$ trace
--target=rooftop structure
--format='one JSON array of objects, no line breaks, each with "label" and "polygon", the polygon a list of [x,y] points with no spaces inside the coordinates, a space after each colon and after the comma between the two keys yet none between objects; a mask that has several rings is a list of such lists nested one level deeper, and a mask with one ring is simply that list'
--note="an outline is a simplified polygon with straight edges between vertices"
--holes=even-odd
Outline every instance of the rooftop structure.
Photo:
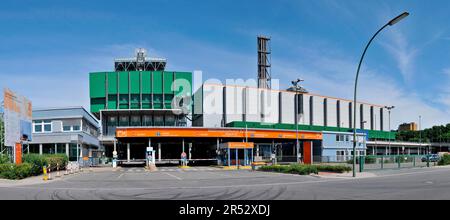
[{"label": "rooftop structure", "polygon": [[147,52],[144,48],[140,48],[135,51],[136,56],[132,58],[127,58],[115,59],[115,70],[116,72],[121,71],[164,71],[166,66],[167,60],[163,58],[147,58]]}]

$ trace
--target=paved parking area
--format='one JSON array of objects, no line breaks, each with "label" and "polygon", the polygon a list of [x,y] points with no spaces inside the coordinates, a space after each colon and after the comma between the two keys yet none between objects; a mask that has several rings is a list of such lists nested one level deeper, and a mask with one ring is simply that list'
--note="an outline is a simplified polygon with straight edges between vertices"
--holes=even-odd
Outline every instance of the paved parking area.
[{"label": "paved parking area", "polygon": [[107,169],[91,172],[87,171],[49,182],[30,185],[24,185],[0,186],[0,198],[5,199],[86,199],[94,200],[109,199],[162,199],[195,200],[199,199],[214,200],[283,200],[306,199],[450,199],[450,168],[430,168],[383,172],[379,172],[375,177],[354,179],[350,178],[327,178],[246,171],[241,170],[235,171],[211,170],[186,171],[148,172],[143,169],[130,168],[115,170]]}]

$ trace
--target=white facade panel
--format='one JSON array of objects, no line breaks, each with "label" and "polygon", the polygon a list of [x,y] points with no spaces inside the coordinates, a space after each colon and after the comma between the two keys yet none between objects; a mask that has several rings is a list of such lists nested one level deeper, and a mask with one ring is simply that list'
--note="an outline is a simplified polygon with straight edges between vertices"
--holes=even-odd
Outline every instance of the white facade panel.
[{"label": "white facade panel", "polygon": [[337,120],[337,100],[335,99],[327,99],[327,126],[334,127],[338,127]]},{"label": "white facade panel", "polygon": [[371,120],[371,107],[373,106],[368,105],[364,105],[364,121],[368,122],[366,123],[365,123],[364,127],[365,129],[369,129],[370,130],[372,125]]},{"label": "white facade panel", "polygon": [[260,98],[261,110],[262,122],[267,123],[279,123],[279,93],[278,91],[266,90],[260,90],[260,94],[261,100]]},{"label": "white facade panel", "polygon": [[209,85],[205,84],[203,87],[203,127],[221,127],[223,118],[223,86],[217,85]]},{"label": "white facade panel", "polygon": [[281,123],[286,124],[295,124],[295,102],[294,104],[295,99],[295,95],[294,93],[286,92],[281,92],[281,112]]},{"label": "white facade panel", "polygon": [[243,116],[243,111],[244,107],[243,103],[244,95],[244,87],[227,86],[225,90],[225,108],[226,116],[225,114],[226,123],[244,121]]},{"label": "white facade panel", "polygon": [[[383,108],[383,120],[382,118],[383,122],[383,131],[389,131],[389,114],[388,110],[387,110]],[[391,125],[391,130],[394,129],[396,128],[393,128]],[[392,115],[391,116],[392,118]]]},{"label": "white facade panel", "polygon": [[[356,127],[357,129],[361,129],[361,116],[360,111],[361,113],[360,109],[361,111],[361,105],[359,102],[357,105],[356,112],[357,110],[356,119]],[[352,114],[354,114],[353,112]]]},{"label": "white facade panel", "polygon": [[249,122],[261,122],[261,117],[260,106],[259,99],[260,101],[259,89],[255,88],[245,88],[245,105],[246,121]]},{"label": "white facade panel", "polygon": [[343,128],[350,128],[350,110],[349,106],[350,102],[349,101],[341,100],[340,103],[340,127]]},{"label": "white facade panel", "polygon": [[310,104],[310,100],[311,96],[306,94],[304,94],[303,97],[303,105],[304,113],[302,117],[300,118],[299,123],[303,125],[311,125],[310,123],[311,113],[310,109],[311,105]]},{"label": "white facade panel", "polygon": [[313,125],[318,126],[324,126],[324,98],[319,96],[314,96],[313,99]]}]

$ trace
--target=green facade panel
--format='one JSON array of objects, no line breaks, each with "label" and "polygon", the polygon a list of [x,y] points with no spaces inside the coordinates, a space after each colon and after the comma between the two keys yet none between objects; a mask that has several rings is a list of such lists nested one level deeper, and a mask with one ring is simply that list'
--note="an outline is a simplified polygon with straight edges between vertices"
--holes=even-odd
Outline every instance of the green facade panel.
[{"label": "green facade panel", "polygon": [[128,94],[124,95],[121,94],[119,97],[120,98],[119,103],[119,109],[129,109],[129,96]]},{"label": "green facade panel", "polygon": [[96,113],[101,112],[99,111],[105,109],[106,99],[107,98],[92,98],[91,101],[91,112]]},{"label": "green facade panel", "polygon": [[111,93],[108,97],[108,109],[117,109],[117,99],[118,101],[117,95],[111,95]]},{"label": "green facade panel", "polygon": [[153,108],[156,109],[163,109],[163,95],[161,94],[154,94],[153,99]]},{"label": "green facade panel", "polygon": [[145,94],[151,94],[152,90],[152,72],[151,72],[145,71],[147,72],[142,72],[142,93]]},{"label": "green facade panel", "polygon": [[152,82],[153,92],[155,94],[163,94],[163,73],[158,71],[154,72],[153,73],[153,84]]},{"label": "green facade panel", "polygon": [[174,92],[172,88],[174,81],[174,73],[172,72],[164,72],[163,77],[164,75],[164,93],[167,94],[174,94]]},{"label": "green facade panel", "polygon": [[130,84],[131,86],[130,90],[131,94],[140,94],[140,72],[130,72]]},{"label": "green facade panel", "polygon": [[106,95],[106,90],[105,85],[106,74],[104,73],[90,73],[90,97],[93,98],[104,98]]},{"label": "green facade panel", "polygon": [[108,74],[107,72],[108,90],[108,94],[110,95],[119,93],[118,92],[118,77],[116,72],[109,72]]},{"label": "green facade panel", "polygon": [[134,109],[140,109],[140,95],[136,94],[132,94],[131,97],[131,107],[129,108]]},{"label": "green facade panel", "polygon": [[175,95],[178,96],[190,96],[192,92],[192,74],[188,72],[176,72],[175,75]]},{"label": "green facade panel", "polygon": [[105,109],[164,109],[162,108],[171,109],[172,102],[175,97],[188,96],[192,95],[192,73],[186,72],[164,72],[158,71],[154,72],[146,71],[140,72],[136,71],[134,72],[100,72],[90,73],[90,85],[91,111],[96,112]]},{"label": "green facade panel", "polygon": [[119,93],[122,94],[129,94],[129,73],[127,72],[119,72]]}]

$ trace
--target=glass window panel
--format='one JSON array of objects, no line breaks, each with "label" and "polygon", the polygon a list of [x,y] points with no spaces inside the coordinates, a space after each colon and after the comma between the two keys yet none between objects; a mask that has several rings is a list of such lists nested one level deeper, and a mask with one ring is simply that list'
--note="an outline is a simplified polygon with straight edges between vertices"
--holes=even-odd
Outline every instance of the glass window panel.
[{"label": "glass window panel", "polygon": [[51,132],[52,130],[52,128],[51,124],[45,124],[44,127],[44,131],[47,132]]}]

